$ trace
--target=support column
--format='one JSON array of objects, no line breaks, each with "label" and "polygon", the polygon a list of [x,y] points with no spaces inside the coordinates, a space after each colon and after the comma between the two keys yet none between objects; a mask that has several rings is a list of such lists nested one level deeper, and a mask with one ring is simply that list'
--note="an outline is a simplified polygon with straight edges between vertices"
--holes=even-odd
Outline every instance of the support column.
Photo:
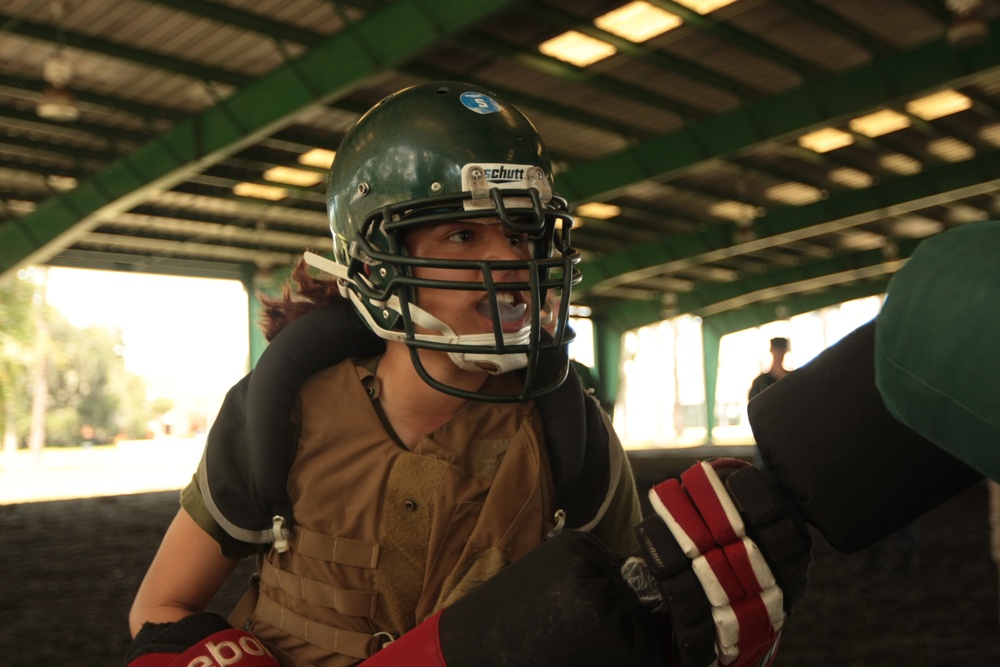
[{"label": "support column", "polygon": [[613,406],[617,400],[619,385],[619,374],[621,351],[621,332],[601,319],[593,319],[593,325],[594,329],[595,365],[598,375],[598,398],[602,405]]},{"label": "support column", "polygon": [[249,356],[251,368],[255,367],[256,363],[267,346],[267,342],[258,324],[262,315],[263,307],[257,295],[260,291],[271,296],[279,295],[282,282],[278,277],[279,275],[287,278],[290,269],[285,268],[278,270],[268,270],[248,271],[242,282],[247,293],[248,305],[248,326]]},{"label": "support column", "polygon": [[715,424],[715,417],[714,412],[718,372],[720,343],[722,334],[707,321],[703,319],[702,326],[703,359],[706,414],[706,444],[713,444],[712,432]]}]

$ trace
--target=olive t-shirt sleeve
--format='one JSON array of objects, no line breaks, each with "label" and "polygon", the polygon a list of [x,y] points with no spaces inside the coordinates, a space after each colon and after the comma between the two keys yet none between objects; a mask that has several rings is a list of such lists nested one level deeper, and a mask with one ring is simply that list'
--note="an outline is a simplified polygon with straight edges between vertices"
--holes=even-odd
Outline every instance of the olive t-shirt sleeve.
[{"label": "olive t-shirt sleeve", "polygon": [[239,559],[256,554],[267,545],[256,545],[240,541],[229,535],[216,521],[209,511],[204,501],[203,495],[195,475],[187,486],[182,490],[180,500],[182,508],[189,514],[196,524],[212,537],[219,545],[221,554],[227,557]]}]

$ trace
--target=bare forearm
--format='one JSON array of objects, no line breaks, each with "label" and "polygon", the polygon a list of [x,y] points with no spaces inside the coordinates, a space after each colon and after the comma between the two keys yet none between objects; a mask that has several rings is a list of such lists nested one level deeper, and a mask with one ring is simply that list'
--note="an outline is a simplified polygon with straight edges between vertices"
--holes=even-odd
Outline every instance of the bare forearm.
[{"label": "bare forearm", "polygon": [[204,609],[235,568],[239,561],[222,556],[215,541],[202,530],[182,508],[177,514],[167,531],[156,555],[138,591],[129,614],[129,624],[133,637],[146,622],[160,623],[176,621]]}]

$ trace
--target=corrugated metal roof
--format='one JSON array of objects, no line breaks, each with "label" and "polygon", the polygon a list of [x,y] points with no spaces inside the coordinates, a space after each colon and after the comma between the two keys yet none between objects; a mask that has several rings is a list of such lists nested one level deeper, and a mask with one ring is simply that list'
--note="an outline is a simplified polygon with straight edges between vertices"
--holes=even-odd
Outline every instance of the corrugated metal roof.
[{"label": "corrugated metal roof", "polygon": [[[184,272],[217,260],[222,274],[240,265],[243,274],[293,260],[296,246],[329,247],[322,183],[272,203],[236,196],[231,189],[241,179],[264,183],[263,171],[276,164],[294,165],[297,155],[315,146],[331,149],[364,109],[398,88],[433,79],[471,80],[491,86],[527,111],[544,137],[558,167],[557,185],[569,184],[574,197],[617,204],[623,212],[612,220],[586,220],[573,238],[587,256],[579,299],[658,299],[661,291],[692,291],[752,274],[792,281],[797,267],[822,260],[834,269],[855,264],[867,249],[887,247],[1000,213],[1000,56],[996,33],[987,47],[964,52],[943,48],[923,57],[922,51],[945,43],[951,17],[941,4],[918,0],[740,0],[703,18],[668,0],[653,2],[686,18],[682,26],[582,70],[540,55],[538,43],[569,28],[597,32],[591,21],[623,1],[563,0],[511,4],[465,28],[430,38],[430,44],[335,90],[318,93],[323,103],[307,103],[262,133],[256,126],[196,163],[186,165],[158,186],[133,162],[138,150],[172,151],[163,134],[217,108],[229,114],[235,128],[254,111],[237,109],[250,85],[265,86],[275,100],[301,91],[281,87],[268,78],[329,38],[351,34],[348,61],[328,64],[337,73],[365,62],[376,45],[401,43],[424,23],[368,29],[378,12],[404,5],[401,1],[329,3],[325,0],[221,0],[199,3],[164,0],[8,0],[0,12],[0,244],[34,224],[32,210],[97,183],[116,161],[134,172],[136,195],[101,194],[129,205],[100,208],[89,230],[28,241],[46,249],[39,260],[76,265],[156,267],[152,270]],[[951,87],[973,98],[973,108],[927,122],[911,115],[912,126],[874,139],[853,132],[853,144],[823,154],[801,148],[797,136],[828,124],[849,132],[849,118],[886,108],[903,112],[910,97]],[[46,62],[60,51],[73,69],[69,84],[81,116],[71,123],[42,119],[34,111],[44,89]],[[1000,18],[998,0],[985,0],[981,12],[989,23]],[[3,272],[17,266],[21,256],[0,251]],[[308,77],[290,85],[310,89]],[[59,193],[73,178],[78,188]]]}]

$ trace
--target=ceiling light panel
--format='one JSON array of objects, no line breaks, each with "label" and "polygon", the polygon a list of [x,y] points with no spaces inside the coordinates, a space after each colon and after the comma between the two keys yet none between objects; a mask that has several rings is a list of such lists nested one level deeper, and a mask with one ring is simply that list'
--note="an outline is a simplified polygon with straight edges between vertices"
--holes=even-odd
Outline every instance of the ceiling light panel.
[{"label": "ceiling light panel", "polygon": [[324,174],[318,172],[305,170],[282,166],[275,166],[262,173],[265,180],[301,187],[311,187],[321,182],[324,178]]},{"label": "ceiling light panel", "polygon": [[1000,147],[1000,123],[994,123],[984,127],[979,130],[979,137],[984,141],[996,146]]},{"label": "ceiling light panel", "polygon": [[906,105],[906,111],[925,120],[932,120],[966,110],[972,107],[972,99],[954,90],[946,90],[934,94],[913,100]]},{"label": "ceiling light panel", "polygon": [[278,201],[287,197],[288,191],[284,188],[248,182],[240,182],[233,186],[232,192],[239,196],[249,197],[271,201]]},{"label": "ceiling light panel", "polygon": [[835,128],[829,127],[806,134],[799,137],[798,142],[800,146],[819,153],[825,153],[850,145],[854,143],[854,137],[849,133]]},{"label": "ceiling light panel", "polygon": [[724,218],[738,222],[746,222],[751,221],[762,214],[760,209],[756,206],[736,201],[727,200],[714,203],[708,208],[711,215]]},{"label": "ceiling light panel", "polygon": [[958,139],[951,137],[945,137],[929,142],[927,146],[927,151],[933,155],[949,162],[959,162],[971,159],[976,156],[975,149],[970,145]]},{"label": "ceiling light panel", "polygon": [[618,206],[601,202],[590,202],[581,205],[576,208],[576,215],[601,220],[606,220],[621,214],[621,210]]},{"label": "ceiling light panel", "polygon": [[988,219],[988,212],[978,207],[971,206],[962,202],[955,202],[946,206],[948,220],[953,223],[964,224],[984,221]]},{"label": "ceiling light panel", "polygon": [[682,25],[683,21],[680,17],[643,0],[635,0],[595,19],[594,23],[596,27],[636,43],[641,43]]},{"label": "ceiling light panel", "polygon": [[815,202],[825,198],[825,193],[820,189],[801,183],[789,182],[770,187],[765,190],[765,196],[772,200],[791,205],[803,205]]},{"label": "ceiling light panel", "polygon": [[869,187],[874,184],[874,178],[872,175],[860,170],[849,167],[840,167],[830,171],[828,175],[832,182],[848,187],[860,189]]},{"label": "ceiling light panel", "polygon": [[733,3],[737,0],[674,0],[679,4],[684,6],[700,14],[704,15]]},{"label": "ceiling light panel", "polygon": [[336,152],[330,150],[318,148],[314,148],[300,155],[297,159],[299,163],[304,165],[326,169],[330,168],[335,157]]},{"label": "ceiling light panel", "polygon": [[849,123],[850,128],[854,131],[871,138],[885,135],[911,126],[911,120],[905,115],[890,109],[883,110],[853,119]]},{"label": "ceiling light panel", "polygon": [[615,47],[605,42],[576,31],[568,31],[539,45],[539,51],[544,54],[575,65],[579,67],[586,67],[594,63],[609,57],[618,51]]},{"label": "ceiling light panel", "polygon": [[917,160],[909,156],[899,153],[890,153],[879,157],[878,162],[881,167],[899,174],[908,175],[915,174],[921,172],[923,168],[922,164]]},{"label": "ceiling light panel", "polygon": [[916,215],[906,217],[888,221],[887,225],[889,230],[893,236],[908,238],[924,238],[940,232],[944,230],[944,224],[936,220]]},{"label": "ceiling light panel", "polygon": [[839,232],[836,239],[836,243],[840,247],[859,251],[884,247],[886,243],[886,238],[882,235],[864,230],[846,229]]}]

